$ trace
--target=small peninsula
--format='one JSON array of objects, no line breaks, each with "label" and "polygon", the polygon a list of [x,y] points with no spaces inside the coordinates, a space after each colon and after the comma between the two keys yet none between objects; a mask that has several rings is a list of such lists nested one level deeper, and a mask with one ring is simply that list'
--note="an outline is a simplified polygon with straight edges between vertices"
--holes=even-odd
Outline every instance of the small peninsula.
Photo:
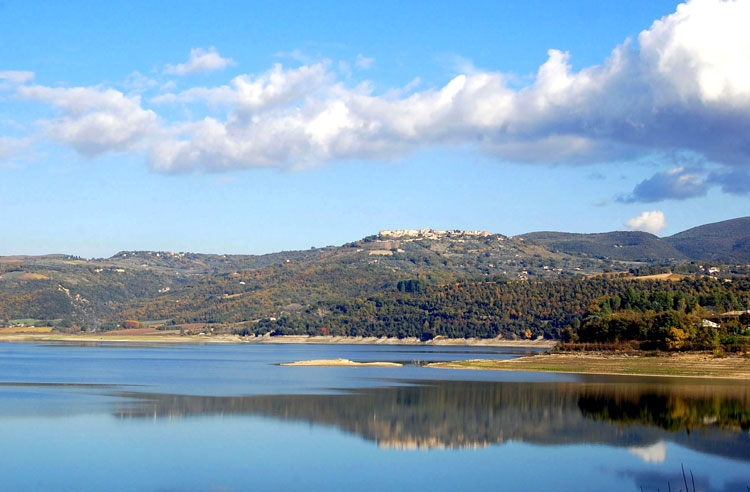
[{"label": "small peninsula", "polygon": [[307,360],[303,361],[281,363],[280,366],[306,366],[329,367],[343,366],[350,367],[402,367],[404,364],[392,362],[357,362],[347,359],[341,358],[337,359]]}]

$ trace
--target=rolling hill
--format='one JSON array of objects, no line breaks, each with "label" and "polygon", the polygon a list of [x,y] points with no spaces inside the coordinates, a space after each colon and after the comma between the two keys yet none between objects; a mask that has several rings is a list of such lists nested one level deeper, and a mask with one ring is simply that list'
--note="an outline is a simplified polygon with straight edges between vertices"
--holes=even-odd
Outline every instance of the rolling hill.
[{"label": "rolling hill", "polygon": [[558,232],[537,232],[525,234],[518,237],[538,244],[552,251],[575,256],[583,255],[596,258],[626,261],[640,261],[666,263],[682,261],[701,261],[727,263],[750,263],[750,217],[743,217],[696,227],[669,237],[661,238],[645,232],[631,231],[621,231],[605,233],[581,234]]},{"label": "rolling hill", "polygon": [[[226,255],[143,251],[122,251],[109,258],[85,259],[64,255],[0,257],[0,326],[21,319],[39,320],[60,328],[79,327],[95,329],[116,325],[127,319],[159,324],[200,323],[253,323],[291,313],[307,312],[307,319],[315,319],[316,313],[333,312],[353,301],[383,295],[424,286],[468,285],[476,281],[557,282],[609,272],[640,270],[653,266],[697,270],[689,261],[723,263],[750,262],[748,247],[750,217],[697,227],[666,239],[642,232],[617,232],[594,234],[539,232],[512,237],[476,231],[438,231],[434,230],[384,231],[344,245],[259,255]],[[383,301],[396,320],[400,307],[392,307],[390,298]],[[462,303],[471,303],[471,298],[446,291],[446,295],[460,297]]]},{"label": "rolling hill", "polygon": [[526,234],[520,237],[541,245],[552,251],[578,256],[587,256],[604,259],[613,259],[625,261],[642,261],[651,262],[678,261],[687,259],[686,255],[676,249],[672,245],[652,234],[638,231],[617,231],[619,232],[584,234],[567,233],[555,232],[539,232]]},{"label": "rolling hill", "polygon": [[750,217],[744,217],[695,227],[664,239],[668,243],[687,257],[696,260],[722,262],[735,262],[750,263]]}]

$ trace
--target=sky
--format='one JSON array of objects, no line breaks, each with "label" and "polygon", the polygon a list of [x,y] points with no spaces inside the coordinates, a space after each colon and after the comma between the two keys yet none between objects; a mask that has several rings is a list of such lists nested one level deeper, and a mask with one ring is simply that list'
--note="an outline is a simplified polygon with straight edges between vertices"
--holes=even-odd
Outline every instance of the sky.
[{"label": "sky", "polygon": [[108,257],[123,249],[252,254],[343,244],[388,229],[422,228],[484,230],[509,235],[544,230],[575,232],[642,230],[664,237],[698,225],[750,214],[750,0],[633,1],[625,2],[534,0],[523,2],[471,1],[350,2],[28,1],[1,0],[0,15],[0,255],[64,253],[87,257]]}]

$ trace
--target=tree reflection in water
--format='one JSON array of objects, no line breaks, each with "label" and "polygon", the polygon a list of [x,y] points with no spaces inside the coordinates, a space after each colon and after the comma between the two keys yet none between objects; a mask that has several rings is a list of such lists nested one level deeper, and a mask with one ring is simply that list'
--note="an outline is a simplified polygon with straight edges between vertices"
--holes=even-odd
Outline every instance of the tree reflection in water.
[{"label": "tree reflection in water", "polygon": [[118,392],[123,399],[114,413],[121,418],[180,418],[202,415],[251,415],[331,426],[375,442],[380,446],[416,449],[482,447],[512,440],[551,445],[581,443],[604,444],[625,447],[650,446],[665,439],[702,452],[750,461],[750,438],[747,432],[750,420],[750,386],[745,384],[649,382],[628,382],[606,380],[598,382],[566,383],[465,382],[445,381],[400,383],[394,386],[357,389],[344,394],[307,395],[201,396]]}]

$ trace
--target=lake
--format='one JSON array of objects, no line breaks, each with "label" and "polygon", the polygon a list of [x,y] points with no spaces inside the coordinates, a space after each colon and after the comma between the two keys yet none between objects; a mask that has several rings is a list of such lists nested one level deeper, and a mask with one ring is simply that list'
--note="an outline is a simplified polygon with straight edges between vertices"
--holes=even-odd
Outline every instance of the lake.
[{"label": "lake", "polygon": [[[0,344],[0,486],[1,490],[105,491],[389,490],[505,490],[678,491],[688,485],[698,491],[747,491],[750,484],[750,387],[747,382],[690,379],[618,377],[433,369],[420,366],[425,362],[482,358],[508,358],[533,353],[526,350],[485,347],[254,345],[157,346]],[[330,358],[404,362],[404,367],[284,367],[281,362]]]}]

